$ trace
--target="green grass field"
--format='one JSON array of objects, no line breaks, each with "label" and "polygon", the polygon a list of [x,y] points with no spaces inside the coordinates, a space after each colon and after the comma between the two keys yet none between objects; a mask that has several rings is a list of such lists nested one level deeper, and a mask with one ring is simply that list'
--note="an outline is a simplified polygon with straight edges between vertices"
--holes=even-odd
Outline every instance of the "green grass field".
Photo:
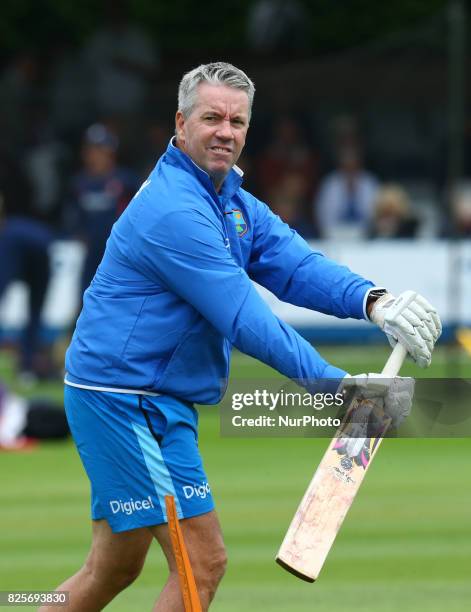
[{"label": "green grass field", "polygon": [[[219,421],[217,408],[201,408],[201,450],[222,523],[229,555],[229,567],[212,609],[216,612],[256,611],[261,610],[282,612],[393,611],[463,612],[471,599],[471,512],[470,439],[386,440],[373,464],[316,584],[307,584],[291,576],[273,562],[276,551],[298,503],[327,444],[327,439],[222,439],[219,434]],[[52,589],[81,565],[90,544],[89,501],[88,483],[72,443],[44,444],[31,453],[0,453],[2,483],[0,505],[0,590]],[[163,558],[155,544],[140,578],[106,609],[117,612],[150,610],[166,574]],[[381,369],[387,355],[387,349],[333,347],[321,351],[328,359],[353,373]],[[234,355],[233,375],[241,377],[263,376],[267,369],[243,355]],[[425,373],[409,365],[404,370],[413,375],[446,376],[445,351],[437,351],[433,367]],[[463,354],[460,375],[471,377],[471,360]],[[3,377],[10,377],[6,359],[0,362]],[[47,390],[59,396],[61,387],[53,386]]]}]

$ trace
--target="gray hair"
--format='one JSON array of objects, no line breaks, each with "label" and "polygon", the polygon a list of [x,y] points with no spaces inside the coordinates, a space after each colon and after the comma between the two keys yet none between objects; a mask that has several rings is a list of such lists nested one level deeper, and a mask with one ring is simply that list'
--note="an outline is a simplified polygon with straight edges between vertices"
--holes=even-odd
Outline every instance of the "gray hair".
[{"label": "gray hair", "polygon": [[193,110],[196,102],[197,87],[200,83],[205,82],[215,85],[224,85],[245,91],[248,97],[249,105],[249,119],[250,119],[255,90],[255,86],[248,76],[241,70],[228,63],[222,62],[213,62],[215,63],[203,64],[186,73],[183,77],[180,83],[178,93],[178,108],[185,118],[189,117]]}]

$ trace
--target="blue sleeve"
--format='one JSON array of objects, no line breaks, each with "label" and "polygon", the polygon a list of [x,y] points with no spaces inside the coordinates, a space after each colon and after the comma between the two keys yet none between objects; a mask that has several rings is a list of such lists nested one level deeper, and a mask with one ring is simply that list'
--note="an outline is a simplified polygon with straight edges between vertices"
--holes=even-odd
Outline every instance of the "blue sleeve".
[{"label": "blue sleeve", "polygon": [[365,295],[375,284],[353,273],[347,268],[325,257],[322,253],[312,250],[305,240],[270,210],[267,205],[253,198],[255,209],[253,246],[248,271],[250,277],[258,283],[268,289],[283,301],[341,318],[365,319],[364,307]]},{"label": "blue sleeve", "polygon": [[296,379],[309,388],[309,379],[330,378],[343,378],[345,371],[328,364],[315,349],[289,326],[277,318],[259,295],[245,271],[235,263],[225,243],[225,238],[216,218],[198,209],[183,208],[176,212],[166,214],[158,220],[139,230],[132,240],[131,246],[141,270],[147,277],[158,281],[192,306],[238,349],[266,363],[289,378]]}]

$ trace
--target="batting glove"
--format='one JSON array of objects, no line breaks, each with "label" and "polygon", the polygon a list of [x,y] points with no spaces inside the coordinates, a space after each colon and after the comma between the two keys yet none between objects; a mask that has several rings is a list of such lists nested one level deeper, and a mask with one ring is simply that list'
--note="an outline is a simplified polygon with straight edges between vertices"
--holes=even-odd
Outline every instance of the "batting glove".
[{"label": "batting glove", "polygon": [[[358,424],[365,423],[369,420],[375,407],[380,409],[391,421],[391,427],[398,428],[411,411],[415,384],[414,378],[404,377],[385,378],[383,374],[373,373],[351,376],[346,376],[343,380],[340,387],[340,391],[353,389],[358,405],[356,409],[354,421]],[[361,400],[372,400],[362,402]]]},{"label": "batting glove", "polygon": [[423,296],[413,291],[405,291],[397,298],[391,294],[387,293],[374,302],[369,316],[371,321],[379,326],[386,334],[390,343],[394,347],[398,340],[402,343],[413,360],[421,367],[428,367],[431,362],[431,356],[435,343],[441,334],[442,328],[438,313]]}]

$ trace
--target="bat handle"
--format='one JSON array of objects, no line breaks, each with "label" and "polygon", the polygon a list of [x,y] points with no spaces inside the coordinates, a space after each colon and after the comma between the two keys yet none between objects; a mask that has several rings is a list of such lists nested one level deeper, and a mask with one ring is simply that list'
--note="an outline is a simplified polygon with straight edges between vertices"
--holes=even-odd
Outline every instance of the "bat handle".
[{"label": "bat handle", "polygon": [[392,378],[398,375],[398,374],[407,354],[406,349],[398,342],[397,342],[382,371],[382,374],[387,378]]}]

